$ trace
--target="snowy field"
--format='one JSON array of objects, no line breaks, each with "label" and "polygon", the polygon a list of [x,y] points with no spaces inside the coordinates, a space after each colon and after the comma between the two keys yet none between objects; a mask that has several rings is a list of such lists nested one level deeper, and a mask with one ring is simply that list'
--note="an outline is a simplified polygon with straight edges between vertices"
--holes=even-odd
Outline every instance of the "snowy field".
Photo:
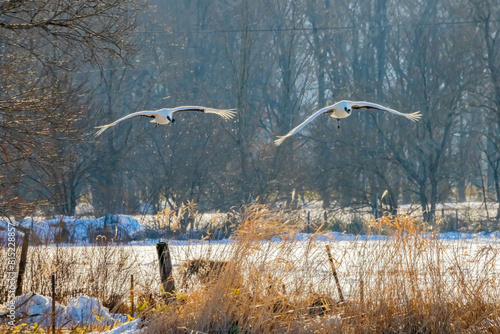
[{"label": "snowy field", "polygon": [[[256,280],[268,280],[286,291],[301,295],[314,294],[326,295],[339,300],[339,286],[345,300],[357,300],[364,294],[377,293],[410,277],[417,288],[423,291],[446,291],[446,298],[464,298],[463,286],[469,286],[472,292],[477,286],[485,300],[500,300],[500,232],[465,233],[457,232],[392,236],[378,235],[352,235],[335,232],[316,234],[294,233],[272,238],[228,239],[218,241],[182,240],[166,240],[169,244],[177,290],[188,292],[199,287],[200,281],[194,276],[188,281],[183,280],[183,265],[187,260],[199,259],[236,262],[243,278],[251,285]],[[47,325],[51,302],[48,289],[51,273],[57,271],[58,279],[57,284],[62,302],[58,306],[58,326],[71,327],[91,321],[105,326],[127,322],[126,314],[102,306],[102,301],[114,294],[125,299],[129,296],[130,278],[134,275],[135,291],[140,295],[159,294],[160,281],[155,243],[161,240],[138,240],[122,246],[94,236],[94,230],[109,226],[114,227],[117,234],[122,232],[132,236],[148,227],[131,216],[119,215],[114,217],[88,218],[58,217],[43,221],[25,220],[22,225],[33,228],[36,234],[50,241],[62,221],[74,244],[30,246],[28,256],[28,266],[25,276],[25,284],[44,296],[27,293],[16,300],[16,305],[23,305],[18,310],[17,318],[31,324]],[[332,263],[340,280],[337,286],[332,273]],[[124,328],[137,328],[137,322],[127,324]],[[326,245],[331,249],[332,259],[327,258]],[[220,215],[215,214],[209,219],[212,224]],[[303,209],[299,214],[308,215]]]},{"label": "snowy field", "polygon": [[[339,233],[330,233],[313,236],[304,234],[296,235],[298,242],[278,241],[260,242],[252,246],[252,253],[248,258],[258,266],[269,266],[280,271],[283,264],[293,265],[292,275],[284,275],[289,281],[284,283],[291,286],[294,280],[309,280],[311,284],[328,290],[333,287],[331,271],[325,249],[325,245],[329,245],[336,264],[338,274],[349,292],[359,280],[359,272],[369,265],[371,270],[383,271],[386,267],[391,255],[400,251],[392,248],[401,246],[384,236],[362,236],[343,235]],[[458,257],[463,263],[468,264],[466,268],[472,275],[485,265],[479,261],[478,255],[486,249],[500,251],[500,233],[484,234],[444,233],[437,235],[437,239],[430,238],[425,246],[408,245],[408,252],[407,265],[424,266],[428,263],[439,263],[444,271],[454,266]],[[230,260],[239,250],[239,246],[233,244],[230,240],[219,242],[186,242],[174,241],[170,242],[170,248],[174,269],[179,267],[185,260],[190,259]],[[131,250],[143,264],[155,267],[157,263],[155,246],[129,246]],[[500,279],[500,262],[491,265],[489,276]]]},{"label": "snowy field", "polygon": [[[489,260],[480,256],[486,250],[496,252],[500,251],[500,233],[482,233],[478,234],[458,233],[442,233],[431,236],[423,236],[413,244],[407,244],[405,249],[400,249],[401,245],[396,239],[383,236],[349,235],[333,232],[325,234],[297,234],[294,240],[285,240],[261,241],[251,246],[251,254],[245,254],[245,260],[256,266],[265,266],[276,269],[277,277],[287,263],[292,269],[283,275],[285,284],[291,286],[296,281],[306,280],[322,292],[329,291],[334,287],[330,267],[324,246],[329,245],[336,265],[336,269],[346,289],[347,297],[359,282],[361,271],[384,271],[395,255],[403,255],[405,265],[398,270],[406,270],[412,267],[425,266],[430,264],[439,265],[444,274],[459,262],[471,276],[486,265],[479,260]],[[88,254],[89,250],[99,249],[110,254],[108,265],[114,265],[120,262],[124,253],[142,270],[135,275],[137,285],[147,287],[153,291],[160,291],[157,255],[154,241],[144,245],[95,247],[91,246],[65,246],[74,254]],[[182,241],[172,240],[168,241],[175,274],[180,281],[179,269],[187,259],[205,259],[219,261],[227,261],[240,256],[240,245],[231,240],[213,241]],[[74,265],[73,270],[85,272],[97,264],[87,261],[83,261]],[[500,279],[500,261],[489,266],[489,276]],[[31,247],[32,252],[41,252],[56,254],[58,247]],[[124,288],[127,288],[128,281],[124,281]]]},{"label": "snowy field", "polygon": [[[367,287],[377,286],[382,290],[384,284],[393,284],[392,276],[400,272],[414,272],[420,288],[431,287],[435,282],[434,271],[439,270],[439,284],[452,292],[457,280],[488,281],[486,291],[498,299],[500,276],[500,262],[497,255],[500,250],[500,233],[481,234],[447,233],[406,238],[403,242],[396,237],[377,236],[357,236],[333,233],[311,235],[302,233],[294,235],[293,239],[263,241],[242,245],[232,240],[225,240],[217,242],[199,241],[169,241],[177,289],[183,290],[181,275],[182,264],[188,259],[235,260],[244,263],[245,276],[251,277],[253,271],[265,270],[266,274],[289,291],[300,291],[304,293],[320,293],[339,298],[325,246],[329,245],[344,297],[348,299],[356,299],[362,283]],[[66,246],[61,248],[73,254],[89,254],[89,250],[108,253],[106,265],[115,266],[121,261],[124,253],[128,254],[128,261],[135,263],[136,288],[160,292],[160,284],[155,244],[124,246]],[[113,314],[96,299],[78,296],[70,299],[67,305],[58,305],[58,326],[73,326],[81,323],[100,322],[105,325],[127,321],[125,315]],[[29,323],[48,324],[47,313],[50,309],[50,297],[35,296],[19,310]],[[84,255],[80,262],[72,265],[72,269],[83,273],[91,271],[99,257],[85,260]],[[60,252],[61,247],[49,246],[31,247],[32,254],[44,252],[46,261]],[[121,284],[108,287],[126,296],[128,292],[129,282],[126,277]],[[19,305],[29,297],[29,293],[17,300]],[[87,288],[87,281],[81,280],[80,288]],[[135,327],[137,322],[123,328]]]}]

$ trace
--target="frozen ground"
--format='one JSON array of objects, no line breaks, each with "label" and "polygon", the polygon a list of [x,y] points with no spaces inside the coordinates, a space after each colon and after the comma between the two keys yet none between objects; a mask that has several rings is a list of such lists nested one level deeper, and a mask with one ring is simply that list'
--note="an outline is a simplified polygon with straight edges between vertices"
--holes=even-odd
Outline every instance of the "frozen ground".
[{"label": "frozen ground", "polygon": [[[85,296],[79,296],[70,299],[68,305],[63,305],[56,303],[55,310],[57,327],[72,327],[86,325],[95,325],[110,326],[116,324],[124,323],[128,321],[128,317],[120,314],[111,314],[107,308],[102,306],[101,302],[96,298]],[[52,298],[31,293],[28,293],[13,299],[16,306],[16,321],[33,325],[37,324],[42,327],[49,327],[51,323]]]},{"label": "frozen ground", "polygon": [[[140,332],[139,326],[140,319],[129,321],[128,317],[124,315],[110,313],[108,309],[102,306],[99,300],[86,296],[80,296],[76,298],[71,298],[67,305],[62,305],[56,302],[55,311],[57,328],[74,328],[84,326],[97,325],[103,328],[114,326],[114,328],[103,333],[112,334],[130,334]],[[51,326],[52,302],[52,298],[29,293],[18,297],[14,301],[16,308],[16,321],[19,323],[26,323],[32,325],[36,324],[40,328],[48,328]],[[0,311],[0,313],[7,313],[4,311]]]},{"label": "frozen ground", "polygon": [[[330,246],[340,281],[346,298],[354,297],[359,288],[361,275],[365,277],[364,285],[368,286],[373,278],[392,274],[391,270],[407,270],[412,266],[418,267],[420,284],[431,284],[426,266],[434,266],[440,268],[447,287],[453,285],[457,276],[455,269],[458,263],[464,276],[471,280],[487,277],[493,282],[500,282],[500,262],[488,263],[491,258],[487,253],[500,251],[500,232],[475,234],[461,233],[443,233],[430,236],[425,234],[417,246],[411,242],[407,244],[408,249],[401,249],[395,238],[376,235],[351,235],[336,233],[314,234],[296,234],[292,243],[289,237],[285,240],[278,239],[256,242],[250,246],[251,252],[241,258],[249,268],[264,268],[291,291],[306,290],[310,292],[326,293],[335,297],[337,293],[325,249],[326,244]],[[110,313],[98,300],[85,296],[70,299],[67,305],[57,305],[57,325],[69,327],[83,323],[87,324],[94,323],[108,325],[128,321],[125,316]],[[224,240],[215,242],[203,241],[183,241],[169,240],[169,244],[177,283],[180,283],[179,268],[186,259],[202,258],[216,260],[229,259],[241,252],[240,245],[232,240]],[[36,295],[23,304],[31,295],[30,293],[17,298],[16,304],[20,306],[17,318],[23,317],[25,321],[32,324],[47,325],[51,318],[47,315],[51,306],[51,298]],[[143,272],[158,272],[158,266],[155,242],[143,245],[115,246],[134,254],[135,259]],[[125,333],[129,334],[139,331],[137,322],[131,321],[108,332],[114,334]],[[156,283],[148,287],[155,291],[160,291],[159,276]],[[41,250],[49,252],[57,247],[43,246]],[[88,246],[70,246],[77,252]],[[137,286],[141,287],[141,276],[137,276]],[[80,269],[85,271],[87,264],[82,263]],[[394,262],[401,263],[394,267]]]},{"label": "frozen ground", "polygon": [[[118,326],[110,330],[105,332],[101,332],[100,334],[129,334],[142,333],[141,329],[138,328],[141,320],[140,319],[136,319]],[[97,334],[100,332],[94,332],[90,334]]]},{"label": "frozen ground", "polygon": [[[294,268],[285,277],[291,285],[297,278],[309,280],[311,284],[327,290],[333,287],[332,277],[325,251],[325,245],[330,245],[333,256],[338,266],[337,270],[340,278],[349,285],[356,284],[359,278],[359,272],[370,266],[369,270],[383,270],[384,261],[391,261],[390,255],[395,244],[387,236],[375,235],[351,235],[333,232],[322,234],[310,234],[300,233],[294,236],[295,242],[283,242],[279,239],[258,242],[252,245],[252,254],[245,260],[279,269],[283,263],[293,264]],[[414,260],[425,266],[426,261],[434,262],[445,269],[453,266],[455,259],[460,258],[471,273],[480,264],[475,256],[485,248],[500,250],[500,232],[474,234],[450,232],[437,234],[432,236],[424,236],[428,241],[426,246],[418,249],[418,255]],[[186,241],[168,240],[175,273],[179,279],[179,268],[185,260],[201,258],[215,260],[229,260],[239,251],[238,244],[231,239],[217,241],[206,241],[192,240]],[[143,273],[157,274],[158,263],[154,240],[137,245],[115,246],[130,254]],[[500,263],[495,263],[489,272],[491,276],[500,279]],[[159,278],[156,278],[156,286],[150,286],[152,281],[144,282],[152,291],[159,291],[160,285]],[[79,251],[82,246],[71,246],[78,253],[85,253],[83,248]],[[79,270],[85,271],[88,264],[81,262]],[[141,275],[137,275],[137,284],[141,285]],[[44,252],[52,247],[43,247]],[[408,248],[410,254],[413,249]]]},{"label": "frozen ground", "polygon": [[[132,237],[139,232],[143,231],[147,228],[133,217],[125,215],[115,215],[113,216],[106,216],[98,218],[79,218],[63,216],[57,216],[51,219],[39,219],[35,218],[27,219],[21,222],[21,226],[31,229],[38,237],[42,243],[52,243],[56,240],[56,236],[62,233],[66,234],[67,239],[75,243],[85,244],[94,240],[100,233],[106,229],[108,234],[119,240],[125,237]],[[6,240],[5,229],[8,223],[6,220],[0,220],[0,236],[0,240]],[[18,237],[23,235],[22,231],[17,231]],[[11,222],[17,225],[17,222]]]},{"label": "frozen ground", "polygon": [[[277,239],[255,243],[252,247],[252,252],[245,261],[257,267],[271,268],[271,273],[290,289],[307,289],[312,292],[327,293],[336,297],[336,291],[324,245],[330,245],[337,270],[346,299],[355,294],[360,284],[360,277],[369,272],[385,272],[396,255],[406,257],[397,270],[407,270],[409,265],[421,268],[418,278],[425,284],[429,284],[429,277],[424,267],[430,265],[439,267],[448,286],[453,285],[456,279],[454,269],[459,263],[464,275],[473,281],[478,276],[490,278],[492,282],[500,282],[500,262],[488,264],[488,252],[500,252],[500,231],[490,233],[471,233],[451,232],[423,236],[427,241],[425,247],[410,247],[406,253],[395,250],[389,237],[381,235],[352,235],[335,232],[316,234],[297,233],[294,237],[294,241]],[[78,252],[98,230],[108,227],[117,234],[122,233],[132,236],[154,223],[152,215],[149,222],[144,220],[147,216],[137,217],[118,215],[113,217],[89,218],[57,217],[47,220],[24,220],[21,225],[32,228],[41,237],[51,241],[61,228],[63,222],[67,233],[78,245],[69,247]],[[186,259],[202,258],[216,260],[230,259],[239,251],[237,243],[229,239],[214,242],[195,240],[182,241],[168,240],[172,257],[176,282],[180,281],[179,269]],[[69,326],[81,323],[98,322],[104,325],[128,321],[125,316],[112,314],[95,299],[87,296],[71,298],[67,305],[57,305],[57,326]],[[126,246],[114,246],[132,253],[140,272],[149,274],[148,281],[141,282],[141,275],[136,276],[138,286],[144,285],[153,291],[160,291],[157,257],[155,247],[157,240],[136,241]],[[51,298],[35,295],[19,309],[20,317],[25,317],[27,323],[43,325],[50,321],[45,313],[51,306]],[[484,209],[484,203],[464,206],[453,203],[438,207],[438,214],[451,215],[471,219],[485,219],[494,216],[491,212],[496,210],[494,204],[488,207],[488,213]],[[342,221],[361,217],[359,211],[341,210],[329,213]],[[138,322],[131,321],[109,332],[115,334],[137,332]],[[321,220],[323,211],[315,205],[297,212],[306,219],[307,212],[311,210],[311,220]],[[198,226],[216,222],[222,216],[214,213],[197,216]],[[84,272],[89,269],[85,260],[77,265],[76,270]],[[38,249],[49,253],[57,247],[45,246]],[[18,297],[17,303],[22,304],[31,294]],[[416,214],[415,207],[403,208],[410,213]],[[6,240],[5,231],[0,228],[0,238]],[[365,218],[369,218],[371,212],[365,211]],[[364,284],[371,284],[366,279]],[[82,288],[87,282],[82,282]]]}]

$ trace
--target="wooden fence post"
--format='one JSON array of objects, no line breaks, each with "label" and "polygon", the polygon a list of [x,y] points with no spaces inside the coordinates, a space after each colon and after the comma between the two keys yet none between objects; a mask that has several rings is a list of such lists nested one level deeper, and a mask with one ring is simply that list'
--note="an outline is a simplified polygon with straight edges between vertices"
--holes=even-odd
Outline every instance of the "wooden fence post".
[{"label": "wooden fence post", "polygon": [[308,211],[307,218],[307,232],[309,235],[310,231],[310,211]]},{"label": "wooden fence post", "polygon": [[332,257],[329,245],[326,245],[325,247],[329,260],[332,270],[333,275],[335,280],[339,296],[341,303],[343,303],[345,302],[344,298],[339,281],[337,273],[335,267],[333,257]]},{"label": "wooden fence post", "polygon": [[134,317],[134,277],[135,276],[131,275],[130,296],[131,314],[132,317]]},{"label": "wooden fence post", "polygon": [[362,276],[360,274],[360,303],[362,308],[364,308],[364,280]]},{"label": "wooden fence post", "polygon": [[164,291],[168,294],[172,294],[175,289],[175,285],[174,280],[172,273],[172,264],[171,257],[169,251],[168,244],[164,242],[156,243],[156,247],[159,263],[159,267],[160,271],[161,281]]},{"label": "wooden fence post", "polygon": [[19,296],[22,295],[24,274],[26,267],[30,235],[31,230],[27,228],[19,227],[18,226],[18,230],[22,231],[24,234],[23,242],[21,252],[19,265],[17,281],[16,285],[15,296]]},{"label": "wooden fence post", "polygon": [[55,275],[53,274],[51,278],[52,278],[52,311],[51,315],[52,325],[52,334],[55,334],[56,332],[56,323],[55,304]]}]

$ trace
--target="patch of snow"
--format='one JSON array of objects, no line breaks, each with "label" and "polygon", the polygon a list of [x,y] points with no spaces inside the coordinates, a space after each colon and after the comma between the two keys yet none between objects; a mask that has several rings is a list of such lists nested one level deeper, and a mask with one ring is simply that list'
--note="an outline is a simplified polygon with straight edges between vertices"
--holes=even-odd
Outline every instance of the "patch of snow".
[{"label": "patch of snow", "polygon": [[94,212],[94,207],[89,203],[78,203],[76,206],[75,211],[75,215],[79,216],[88,215]]},{"label": "patch of snow", "polygon": [[[67,306],[62,305],[56,302],[55,308],[56,312],[56,327],[68,327],[85,325],[100,324],[107,326],[113,325],[116,323],[122,323],[127,321],[128,317],[123,315],[110,313],[108,308],[102,306],[101,302],[95,298],[87,296],[80,296],[70,299]],[[16,319],[20,319],[21,323],[26,323],[34,325],[36,323],[42,326],[51,326],[52,298],[30,293],[29,293],[24,295],[16,297],[14,300],[16,307]]]},{"label": "patch of snow", "polygon": [[[24,295],[16,297],[14,300],[16,307],[16,319],[22,319],[20,323],[36,324],[43,326],[49,326],[51,322],[52,298],[29,293]],[[65,310],[65,307],[56,302],[55,308],[56,314],[56,323],[59,328],[67,321]]]},{"label": "patch of snow", "polygon": [[66,317],[71,320],[71,322],[79,324],[105,324],[109,325],[114,323],[116,320],[127,321],[127,316],[120,316],[120,319],[116,319],[109,313],[109,309],[102,306],[100,301],[96,298],[85,296],[78,296],[80,297],[70,299],[66,308]]},{"label": "patch of snow", "polygon": [[[147,228],[131,216],[123,215],[116,215],[114,216],[106,216],[98,218],[79,218],[64,216],[58,216],[51,219],[45,220],[26,219],[21,222],[21,226],[32,229],[35,234],[43,241],[47,240],[51,241],[55,240],[55,236],[64,231],[71,242],[88,242],[97,233],[108,227],[108,233],[112,235],[116,235],[118,239],[122,236],[133,236],[139,232],[143,231]],[[0,220],[0,227],[7,226],[7,221]],[[5,234],[5,230],[0,228],[0,236]],[[17,231],[17,236],[22,235],[22,232]]]},{"label": "patch of snow", "polygon": [[[312,238],[316,241],[382,241],[387,240],[391,237],[384,235],[357,235],[347,234],[331,231],[333,232],[312,234],[313,233],[298,233],[294,236],[294,240],[299,241],[307,241]],[[478,233],[467,233],[453,232],[439,233],[435,234],[436,239],[453,241],[456,240],[475,240],[477,239],[495,241],[499,241],[500,237],[500,231],[489,233],[484,232]],[[283,240],[281,237],[275,237],[270,240],[278,242]],[[428,238],[432,235],[429,234],[421,234],[421,237]],[[174,243],[175,246],[178,243]]]},{"label": "patch of snow", "polygon": [[[362,241],[369,240],[386,240],[388,236],[380,235],[356,235],[348,234],[337,232],[331,231],[333,232],[313,234],[309,233],[299,233],[295,235],[295,241],[306,241],[313,237],[317,241],[351,241],[364,240]],[[273,241],[281,241],[280,237]]]},{"label": "patch of snow", "polygon": [[[312,238],[316,241],[384,241],[389,239],[392,237],[385,235],[363,235],[349,234],[332,231],[330,232],[312,234],[314,233],[298,233],[293,236],[295,241],[308,241]],[[494,242],[500,242],[500,231],[496,231],[489,233],[485,232],[475,233],[448,232],[442,233],[438,233],[434,235],[426,234],[421,234],[421,237],[430,238],[431,236],[440,240],[454,241],[465,240],[478,240]],[[158,239],[153,239],[134,241],[130,242],[130,245],[135,246],[151,246],[161,241],[165,241],[172,246],[180,246],[214,244],[229,244],[234,243],[234,239],[228,238],[229,239],[215,240],[176,240],[172,239],[168,240]],[[278,236],[270,239],[271,242],[279,242],[283,241],[283,237]]]},{"label": "patch of snow", "polygon": [[104,332],[94,332],[89,334],[131,334],[138,333],[142,332],[142,329],[138,329],[138,327],[140,323],[140,319],[138,319],[131,321],[127,322],[108,331]]}]

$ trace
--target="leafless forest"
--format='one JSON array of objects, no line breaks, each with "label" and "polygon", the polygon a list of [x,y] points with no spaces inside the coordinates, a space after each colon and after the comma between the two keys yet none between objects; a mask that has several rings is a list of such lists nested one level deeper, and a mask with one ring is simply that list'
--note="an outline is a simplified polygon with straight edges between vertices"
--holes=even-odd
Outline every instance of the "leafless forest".
[{"label": "leafless forest", "polygon": [[[301,198],[322,200],[324,206],[374,205],[379,199],[395,213],[400,204],[416,203],[426,210],[425,219],[432,222],[438,202],[459,201],[500,202],[500,2],[492,0],[407,0],[399,1],[377,0],[352,1],[342,0],[301,1],[289,0],[219,1],[51,0],[1,0],[0,11],[0,215],[24,217],[38,209],[48,213],[74,215],[77,203],[91,203],[97,216],[107,213],[139,213],[149,205],[151,212],[193,200],[203,210],[225,210],[248,202],[270,203]],[[383,104],[402,112],[422,111],[422,120],[416,123],[377,111],[359,111],[338,123],[325,115],[276,149],[273,142],[277,135],[283,135],[318,109],[343,99],[364,100]],[[94,128],[137,110],[179,106],[196,105],[237,109],[236,119],[228,123],[210,115],[181,114],[175,124],[156,127],[146,119],[128,120],[94,139]]]}]

